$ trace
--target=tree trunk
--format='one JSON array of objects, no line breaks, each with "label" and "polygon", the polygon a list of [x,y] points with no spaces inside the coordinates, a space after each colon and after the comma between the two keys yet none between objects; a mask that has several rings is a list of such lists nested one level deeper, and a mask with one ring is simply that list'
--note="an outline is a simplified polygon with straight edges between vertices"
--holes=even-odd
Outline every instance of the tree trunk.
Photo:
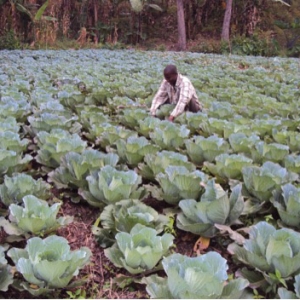
[{"label": "tree trunk", "polygon": [[230,36],[230,23],[231,19],[232,7],[233,0],[228,0],[226,2],[226,6],[225,15],[224,17],[222,30],[221,39],[225,41],[229,42]]},{"label": "tree trunk", "polygon": [[184,5],[183,0],[177,0],[177,8],[178,26],[178,50],[181,51],[185,51],[186,49],[186,31],[185,24],[184,9]]}]

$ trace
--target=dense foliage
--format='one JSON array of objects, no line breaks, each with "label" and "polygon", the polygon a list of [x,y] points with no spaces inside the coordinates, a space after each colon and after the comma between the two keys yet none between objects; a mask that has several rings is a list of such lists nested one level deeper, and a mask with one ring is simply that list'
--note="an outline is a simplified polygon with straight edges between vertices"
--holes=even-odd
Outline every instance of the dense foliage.
[{"label": "dense foliage", "polygon": [[[2,51],[0,70],[0,224],[0,291],[4,296],[15,288],[36,295],[65,297],[65,291],[75,286],[81,269],[89,262],[92,255],[89,249],[71,250],[67,240],[56,235],[58,227],[67,226],[73,219],[60,215],[63,200],[79,202],[97,213],[92,230],[95,243],[105,254],[105,258],[118,273],[111,271],[111,282],[120,283],[120,274],[128,280],[120,287],[133,282],[153,297],[186,298],[221,298],[258,297],[275,298],[299,295],[300,256],[299,229],[299,188],[300,160],[297,142],[299,133],[299,62],[294,59],[228,56],[130,51],[85,50],[81,51]],[[172,123],[165,119],[171,107],[161,107],[158,118],[150,116],[149,107],[161,80],[163,67],[169,63],[175,63],[182,74],[188,75],[195,87],[205,110],[199,113],[185,112]],[[211,238],[212,247],[201,249],[201,257],[195,249],[189,255],[180,253],[179,236],[185,235],[189,238]]]}]

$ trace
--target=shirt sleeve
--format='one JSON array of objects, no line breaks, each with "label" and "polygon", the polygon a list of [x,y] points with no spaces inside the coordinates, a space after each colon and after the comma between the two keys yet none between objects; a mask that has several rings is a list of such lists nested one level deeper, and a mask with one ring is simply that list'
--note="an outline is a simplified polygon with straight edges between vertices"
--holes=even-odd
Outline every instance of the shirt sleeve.
[{"label": "shirt sleeve", "polygon": [[178,102],[171,114],[174,118],[184,112],[186,106],[189,102],[191,98],[191,90],[190,83],[188,82],[183,81],[180,89],[180,93]]},{"label": "shirt sleeve", "polygon": [[168,97],[168,95],[166,86],[166,82],[167,81],[163,80],[160,86],[158,91],[155,96],[152,102],[152,104],[150,110],[151,115],[155,115],[156,111],[159,106],[167,101]]}]

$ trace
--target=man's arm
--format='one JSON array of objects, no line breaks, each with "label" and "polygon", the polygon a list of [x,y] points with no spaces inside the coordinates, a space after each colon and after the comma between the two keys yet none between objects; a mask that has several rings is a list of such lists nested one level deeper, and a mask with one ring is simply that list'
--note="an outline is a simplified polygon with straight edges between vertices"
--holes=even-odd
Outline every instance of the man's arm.
[{"label": "man's arm", "polygon": [[155,96],[152,102],[151,109],[150,107],[150,112],[152,116],[155,116],[156,111],[159,106],[167,101],[168,97],[168,95],[166,86],[166,82],[167,81],[163,80],[160,86],[158,91]]},{"label": "man's arm", "polygon": [[169,120],[172,121],[173,121],[175,117],[179,116],[180,114],[184,112],[186,106],[189,102],[191,99],[191,93],[192,87],[190,82],[184,81],[181,86],[179,98],[178,102],[174,109],[170,115]]}]

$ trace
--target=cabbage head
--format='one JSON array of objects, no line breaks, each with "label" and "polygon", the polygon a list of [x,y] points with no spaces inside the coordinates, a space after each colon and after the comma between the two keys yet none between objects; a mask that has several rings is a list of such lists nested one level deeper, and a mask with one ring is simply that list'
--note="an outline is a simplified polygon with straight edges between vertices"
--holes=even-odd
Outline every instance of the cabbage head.
[{"label": "cabbage head", "polygon": [[190,257],[177,253],[171,255],[163,259],[162,264],[167,277],[163,278],[156,275],[143,278],[142,283],[147,284],[146,289],[151,298],[172,299],[236,299],[243,298],[244,289],[250,284],[247,280],[241,278],[228,281],[228,277],[227,272],[228,268],[227,261],[218,253],[213,251],[197,257]]},{"label": "cabbage head", "polygon": [[182,211],[177,216],[177,227],[182,230],[191,232],[197,235],[208,237],[214,236],[217,232],[217,229],[213,226],[216,224],[227,225],[231,225],[236,222],[243,211],[244,205],[244,201],[241,193],[242,185],[240,184],[235,186],[229,198],[227,191],[224,191],[221,185],[215,183],[213,178],[206,183],[204,194],[201,196],[199,201],[192,199],[187,199],[179,201],[179,206]]},{"label": "cabbage head", "polygon": [[289,131],[285,130],[283,131],[279,131],[275,129],[273,129],[272,135],[275,141],[276,142],[282,144],[288,145],[290,149],[292,152],[296,152],[300,150],[300,133],[295,131]]},{"label": "cabbage head", "polygon": [[190,130],[186,128],[185,124],[181,126],[171,122],[167,121],[161,121],[155,129],[155,130],[149,133],[150,137],[153,142],[160,147],[165,150],[169,150],[171,151],[176,150],[184,146],[184,140],[189,137]]},{"label": "cabbage head", "polygon": [[37,162],[43,165],[53,169],[59,167],[61,157],[70,152],[76,152],[80,153],[84,151],[86,147],[87,143],[81,139],[78,134],[71,134],[67,131],[60,129],[53,129],[50,133],[43,131],[39,132],[36,137],[37,143],[40,149],[36,158]]},{"label": "cabbage head", "polygon": [[139,164],[140,174],[145,178],[150,180],[154,180],[156,175],[160,173],[164,173],[166,168],[171,165],[174,166],[182,166],[186,167],[190,172],[195,171],[196,167],[193,163],[189,162],[187,156],[176,152],[163,150],[154,154],[146,154],[144,158],[144,163]]},{"label": "cabbage head", "polygon": [[0,130],[0,149],[10,150],[15,152],[19,154],[24,153],[22,152],[26,151],[29,141],[28,139],[20,139],[20,138],[19,134],[11,131],[7,131],[1,132]]},{"label": "cabbage head", "polygon": [[233,133],[228,137],[230,145],[234,152],[239,153],[251,154],[251,150],[254,145],[260,140],[259,136],[258,136],[254,134],[249,135],[249,136],[244,133],[240,132],[236,133]]},{"label": "cabbage head", "polygon": [[230,146],[226,140],[215,135],[209,136],[211,137],[206,138],[202,136],[195,136],[191,139],[186,140],[185,143],[188,155],[193,162],[197,164],[202,164],[204,161],[213,162],[218,155],[229,152]]},{"label": "cabbage head", "polygon": [[151,116],[148,116],[148,117],[138,120],[138,126],[136,129],[140,134],[148,138],[151,136],[149,135],[151,131],[155,130],[155,128],[159,125],[160,121],[159,119]]},{"label": "cabbage head", "polygon": [[269,273],[275,273],[275,271],[279,271],[283,279],[300,273],[300,233],[293,230],[285,228],[277,230],[271,225],[266,222],[260,222],[250,228],[249,239],[245,241],[242,247],[234,243],[228,246],[228,251],[232,254],[234,254],[239,261],[252,267],[261,272],[266,276]]},{"label": "cabbage head", "polygon": [[126,200],[122,200],[114,204],[106,205],[98,220],[102,223],[99,227],[95,226],[93,228],[93,232],[96,237],[97,241],[100,243],[101,247],[105,247],[110,246],[115,242],[115,235],[119,232],[125,232],[129,233],[134,226],[139,223],[148,227],[153,228],[159,233],[163,231],[165,225],[167,225],[169,219],[167,216],[160,214],[153,208],[136,199],[130,199]]},{"label": "cabbage head", "polygon": [[244,167],[242,170],[244,184],[249,194],[254,196],[260,202],[269,201],[272,195],[272,192],[280,190],[281,185],[298,180],[298,175],[294,173],[289,172],[278,164],[269,161],[264,163],[261,167],[256,166],[252,166]]},{"label": "cabbage head", "polygon": [[300,155],[292,154],[286,156],[283,161],[283,165],[289,172],[300,173]]},{"label": "cabbage head", "polygon": [[204,162],[204,165],[213,175],[227,179],[236,179],[241,180],[242,178],[242,168],[246,166],[251,166],[252,164],[252,159],[245,157],[247,156],[236,154],[229,154],[225,153],[219,155],[215,158],[216,164],[213,164],[208,162]]},{"label": "cabbage head", "polygon": [[63,203],[56,203],[51,206],[49,206],[48,202],[38,198],[32,195],[28,195],[23,198],[24,207],[16,204],[11,204],[9,207],[10,214],[9,218],[12,224],[15,224],[19,229],[25,233],[31,233],[35,235],[39,235],[47,233],[54,231],[60,227],[68,224],[72,222],[72,218],[64,217],[57,218],[57,215],[62,204]]},{"label": "cabbage head", "polygon": [[289,147],[286,145],[281,144],[273,143],[268,144],[263,141],[260,141],[255,144],[253,148],[251,148],[251,156],[254,162],[258,163],[262,163],[267,161],[271,161],[277,163],[281,163],[284,159],[289,153]]},{"label": "cabbage head", "polygon": [[13,276],[11,272],[11,268],[7,263],[7,261],[5,257],[5,251],[7,250],[8,246],[9,245],[0,245],[0,291],[6,292],[8,289],[9,285],[13,283]]},{"label": "cabbage head", "polygon": [[[8,150],[1,150],[0,153],[0,175],[6,175],[10,176],[14,173],[17,172],[21,172],[27,168],[29,167],[29,163],[31,162],[33,158],[31,155],[27,154],[23,157],[22,154],[20,154],[14,151]],[[0,180],[2,182],[3,179]]]},{"label": "cabbage head", "polygon": [[130,233],[122,232],[117,233],[115,237],[116,243],[110,248],[104,250],[105,255],[115,266],[126,269],[130,274],[138,274],[154,268],[162,258],[162,257],[168,253],[170,248],[173,244],[174,237],[170,234],[167,233],[162,236],[158,236],[156,230],[140,224],[136,224],[131,230]]},{"label": "cabbage head", "polygon": [[116,143],[118,154],[123,161],[127,164],[131,166],[136,166],[142,161],[143,161],[145,155],[150,154],[154,154],[160,150],[160,147],[156,145],[151,144],[145,137],[137,137],[131,136],[126,139],[128,140],[119,139]]},{"label": "cabbage head", "polygon": [[5,176],[4,179],[4,183],[0,185],[0,197],[2,202],[7,206],[13,203],[21,203],[24,196],[31,194],[37,197],[45,200],[49,199],[51,195],[50,190],[51,186],[40,178],[36,180],[29,175],[22,173],[14,173],[13,177]]},{"label": "cabbage head", "polygon": [[57,188],[63,188],[79,188],[88,189],[88,184],[86,178],[89,175],[94,171],[100,169],[106,165],[116,166],[119,160],[118,154],[112,153],[107,153],[101,152],[97,150],[91,149],[85,149],[82,153],[70,152],[61,158],[61,162],[60,166],[53,171],[48,174],[48,178],[49,182],[54,182]]},{"label": "cabbage head", "polygon": [[139,126],[139,120],[144,120],[147,116],[148,118],[149,114],[145,109],[133,108],[127,108],[122,111],[122,115],[119,116],[121,123],[125,126],[132,129],[137,129],[135,128]]},{"label": "cabbage head", "polygon": [[127,171],[119,171],[111,166],[108,165],[103,167],[100,171],[95,171],[90,175],[86,178],[88,182],[89,192],[83,191],[81,189],[80,193],[87,202],[93,206],[101,207],[105,204],[112,204],[124,199],[142,199],[145,195],[145,189],[139,186],[142,182],[141,178],[136,172],[131,170]]},{"label": "cabbage head", "polygon": [[[89,261],[91,256],[91,252],[89,248],[83,247],[78,250],[71,251],[68,242],[65,238],[53,235],[43,239],[38,237],[34,237],[28,240],[25,249],[13,248],[10,249],[7,254],[13,261],[18,272],[21,273],[26,281],[21,283],[21,286],[35,296],[43,294],[53,290],[67,287],[73,276],[77,276],[79,274],[79,270],[85,266]],[[36,285],[38,289],[33,289],[30,285]]]},{"label": "cabbage head", "polygon": [[204,173],[198,170],[191,172],[183,166],[170,166],[165,169],[165,173],[160,173],[154,178],[158,181],[163,193],[162,197],[165,201],[171,204],[176,205],[183,199],[198,199],[203,191],[203,187],[199,183],[204,183],[208,181],[208,176]]},{"label": "cabbage head", "polygon": [[283,223],[290,227],[300,228],[300,188],[295,187],[293,184],[289,183],[281,187],[281,193],[274,193],[274,197],[270,199],[275,208],[276,208]]}]

